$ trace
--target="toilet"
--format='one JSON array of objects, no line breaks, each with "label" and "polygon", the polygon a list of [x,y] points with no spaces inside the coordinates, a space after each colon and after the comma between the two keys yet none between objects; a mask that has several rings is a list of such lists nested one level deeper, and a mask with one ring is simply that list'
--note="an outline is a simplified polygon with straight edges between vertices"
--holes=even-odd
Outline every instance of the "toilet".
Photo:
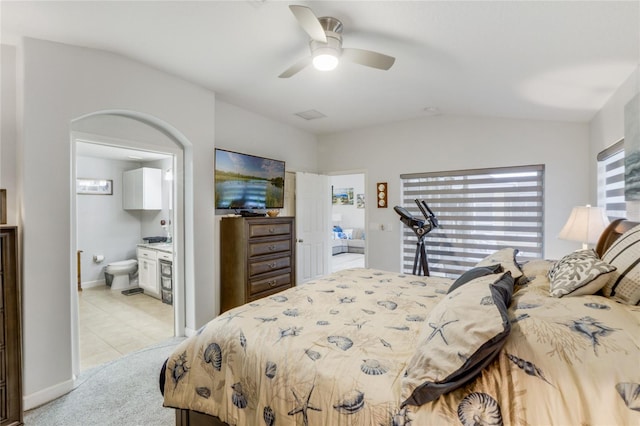
[{"label": "toilet", "polygon": [[130,281],[131,278],[137,270],[137,260],[133,259],[128,260],[119,261],[108,264],[105,269],[105,277],[106,285],[111,287],[111,290],[119,290],[128,289],[133,286]]}]

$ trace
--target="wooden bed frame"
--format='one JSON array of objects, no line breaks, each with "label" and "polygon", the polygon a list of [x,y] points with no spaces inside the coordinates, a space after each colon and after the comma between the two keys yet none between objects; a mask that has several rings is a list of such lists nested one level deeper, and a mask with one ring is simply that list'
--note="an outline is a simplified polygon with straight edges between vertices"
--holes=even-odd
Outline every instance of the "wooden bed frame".
[{"label": "wooden bed frame", "polygon": [[[599,256],[602,256],[615,240],[619,238],[622,234],[640,223],[631,221],[624,219],[616,219],[610,223],[600,237],[595,249]],[[175,409],[176,413],[176,426],[229,426],[227,423],[223,422],[217,417],[191,410],[185,409]]]}]

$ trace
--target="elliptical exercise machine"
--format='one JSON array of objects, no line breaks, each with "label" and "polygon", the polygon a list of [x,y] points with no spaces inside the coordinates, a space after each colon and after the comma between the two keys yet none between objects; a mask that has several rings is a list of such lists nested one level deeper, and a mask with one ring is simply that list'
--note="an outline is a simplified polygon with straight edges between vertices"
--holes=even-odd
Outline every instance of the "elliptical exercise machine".
[{"label": "elliptical exercise machine", "polygon": [[420,275],[420,271],[417,266],[420,265],[422,272],[425,276],[429,276],[428,262],[427,258],[426,249],[424,243],[424,237],[433,229],[439,226],[438,221],[435,215],[424,200],[414,199],[425,219],[420,219],[415,217],[408,211],[404,208],[400,206],[395,206],[394,209],[400,216],[400,220],[408,227],[414,231],[418,239],[417,243],[417,247],[414,259],[413,270],[413,275]]}]

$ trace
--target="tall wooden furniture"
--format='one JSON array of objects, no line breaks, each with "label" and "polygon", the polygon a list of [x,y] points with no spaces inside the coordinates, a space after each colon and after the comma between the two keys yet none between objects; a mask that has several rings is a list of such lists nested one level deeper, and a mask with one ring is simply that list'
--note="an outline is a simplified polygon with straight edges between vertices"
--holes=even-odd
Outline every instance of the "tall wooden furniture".
[{"label": "tall wooden furniture", "polygon": [[22,392],[21,342],[20,285],[18,271],[17,228],[13,226],[0,226],[0,233],[0,369],[0,426],[14,426],[23,425]]},{"label": "tall wooden furniture", "polygon": [[295,223],[293,217],[278,217],[274,218],[262,217],[223,217],[220,224],[221,292],[221,312],[254,300],[271,295],[295,285]]}]

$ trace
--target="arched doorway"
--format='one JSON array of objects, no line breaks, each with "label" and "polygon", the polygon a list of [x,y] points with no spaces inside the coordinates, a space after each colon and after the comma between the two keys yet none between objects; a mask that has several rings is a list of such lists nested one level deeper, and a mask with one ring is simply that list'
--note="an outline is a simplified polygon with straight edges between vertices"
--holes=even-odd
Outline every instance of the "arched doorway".
[{"label": "arched doorway", "polygon": [[[174,253],[173,265],[174,275],[173,286],[174,332],[178,337],[185,334],[185,286],[187,282],[193,282],[193,227],[192,146],[190,141],[178,130],[166,122],[148,114],[125,110],[104,110],[84,115],[72,120],[70,140],[72,158],[71,185],[75,188],[77,178],[76,165],[76,140],[87,135],[99,135],[100,142],[110,145],[148,151],[166,152],[174,156],[173,184],[174,194],[172,222]],[[74,376],[80,373],[80,360],[78,296],[77,291],[72,291],[72,361]],[[72,190],[71,225],[72,272],[77,270],[77,221],[77,192]]]}]

